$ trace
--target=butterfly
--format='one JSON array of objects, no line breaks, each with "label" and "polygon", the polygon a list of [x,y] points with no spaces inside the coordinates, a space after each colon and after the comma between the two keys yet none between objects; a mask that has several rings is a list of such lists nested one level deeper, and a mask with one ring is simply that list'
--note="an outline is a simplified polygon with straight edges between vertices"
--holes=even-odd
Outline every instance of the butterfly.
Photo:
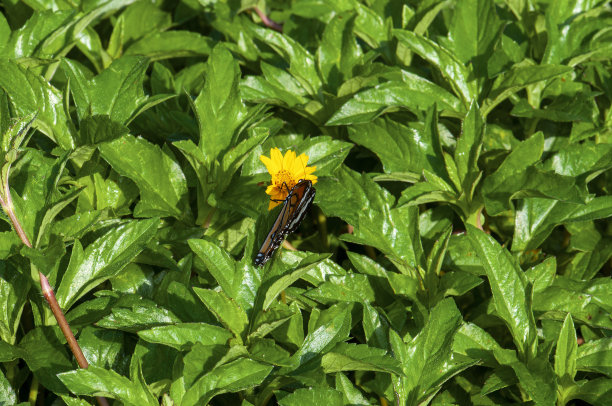
[{"label": "butterfly", "polygon": [[300,180],[289,192],[283,204],[283,206],[278,216],[254,260],[255,265],[262,266],[269,260],[275,251],[282,243],[287,235],[295,231],[305,216],[309,207],[314,199],[316,191],[313,186],[311,180]]}]

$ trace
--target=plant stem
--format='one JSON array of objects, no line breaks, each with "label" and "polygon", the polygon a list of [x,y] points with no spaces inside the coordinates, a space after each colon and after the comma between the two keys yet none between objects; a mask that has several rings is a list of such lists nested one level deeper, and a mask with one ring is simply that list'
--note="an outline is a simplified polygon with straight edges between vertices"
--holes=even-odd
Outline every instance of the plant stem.
[{"label": "plant stem", "polygon": [[66,339],[69,346],[77,361],[78,365],[82,368],[87,368],[89,365],[76,339],[73,334],[65,317],[57,301],[53,291],[46,277],[39,271],[40,283],[42,292],[50,307],[53,314],[57,321],[60,328]]},{"label": "plant stem", "polygon": [[32,405],[34,405],[38,396],[38,389],[39,385],[36,376],[33,376],[32,381],[30,386],[30,390],[28,396],[28,402]]},{"label": "plant stem", "polygon": [[327,225],[326,221],[327,219],[321,209],[317,209],[317,223],[323,246],[325,251],[329,251],[329,246],[327,229]]},{"label": "plant stem", "polygon": [[279,24],[272,20],[264,13],[257,7],[253,7],[254,10],[262,21],[267,27],[272,29],[278,32],[282,32],[283,27]]},{"label": "plant stem", "polygon": [[[75,357],[80,368],[86,369],[89,365],[58,303],[54,293],[45,275],[40,271],[38,272],[42,292],[49,305],[60,328],[65,337],[72,352]],[[3,208],[7,215],[10,219],[17,234],[25,245],[31,248],[33,247],[23,228],[17,218],[15,214],[14,208],[10,193],[9,185],[7,180],[4,185],[6,201],[0,199]],[[103,397],[96,397],[97,401],[100,406],[109,406],[108,401]],[[38,393],[37,389],[38,385],[35,377],[33,383],[32,389],[36,381],[36,392],[30,391],[30,399]]]}]

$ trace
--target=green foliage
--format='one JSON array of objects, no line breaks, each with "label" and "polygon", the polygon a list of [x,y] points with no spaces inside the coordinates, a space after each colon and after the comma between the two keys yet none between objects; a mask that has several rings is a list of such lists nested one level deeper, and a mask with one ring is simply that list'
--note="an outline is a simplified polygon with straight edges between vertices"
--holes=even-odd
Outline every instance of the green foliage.
[{"label": "green foliage", "polygon": [[[0,204],[0,404],[93,404],[97,395],[123,405],[380,405],[608,404],[612,390],[612,222],[612,63],[612,13],[607,2],[455,0],[408,1],[308,0],[253,2],[177,1],[3,1],[0,13]],[[269,212],[265,185],[270,179],[260,158],[274,148],[307,154],[318,178],[314,205],[298,230],[262,269],[252,262],[278,211]],[[90,366],[80,370],[39,290],[39,271],[47,277]]]}]

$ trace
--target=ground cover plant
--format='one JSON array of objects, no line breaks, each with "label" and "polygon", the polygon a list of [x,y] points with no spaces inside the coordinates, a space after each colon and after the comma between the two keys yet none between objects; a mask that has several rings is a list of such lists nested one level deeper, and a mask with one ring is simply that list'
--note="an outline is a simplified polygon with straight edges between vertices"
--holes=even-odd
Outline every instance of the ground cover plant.
[{"label": "ground cover plant", "polygon": [[[55,405],[386,405],[609,404],[612,397],[612,282],[610,275],[612,252],[612,108],[612,10],[606,1],[453,0],[135,1],[0,1],[0,202],[3,208],[0,235],[0,405],[26,404]],[[317,194],[301,225],[262,268],[253,262],[296,180],[310,175]],[[280,153],[296,164],[285,167],[277,160]]]}]

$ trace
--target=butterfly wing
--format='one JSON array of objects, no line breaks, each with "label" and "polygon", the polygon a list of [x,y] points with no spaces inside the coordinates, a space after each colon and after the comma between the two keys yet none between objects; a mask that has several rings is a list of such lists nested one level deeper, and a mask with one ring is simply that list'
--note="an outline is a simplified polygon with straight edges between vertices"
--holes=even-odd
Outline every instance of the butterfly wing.
[{"label": "butterfly wing", "polygon": [[282,243],[288,234],[295,231],[305,216],[307,210],[314,199],[315,191],[311,181],[307,180],[301,180],[292,188],[284,202],[281,211],[278,216],[254,260],[255,265],[262,266],[269,260],[275,251]]},{"label": "butterfly wing", "polygon": [[254,260],[255,265],[262,266],[267,262],[274,252],[280,245],[285,237],[282,234],[283,224],[286,223],[290,212],[289,196],[287,197],[280,212]]},{"label": "butterfly wing", "polygon": [[316,191],[312,185],[311,181],[303,180],[294,187],[295,193],[298,197],[297,201],[297,205],[291,215],[286,225],[284,230],[287,235],[293,232],[297,229],[304,218],[315,196]]}]

